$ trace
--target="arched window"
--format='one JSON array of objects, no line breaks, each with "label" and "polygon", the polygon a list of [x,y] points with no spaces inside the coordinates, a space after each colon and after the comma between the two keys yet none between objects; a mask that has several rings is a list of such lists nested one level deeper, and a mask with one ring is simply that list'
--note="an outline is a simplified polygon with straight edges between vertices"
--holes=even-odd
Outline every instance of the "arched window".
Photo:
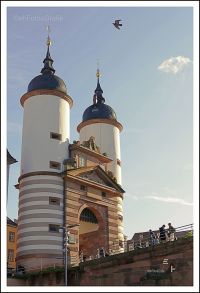
[{"label": "arched window", "polygon": [[94,223],[98,223],[98,221],[95,215],[90,209],[86,208],[82,211],[82,212],[80,216],[80,220],[86,222]]}]

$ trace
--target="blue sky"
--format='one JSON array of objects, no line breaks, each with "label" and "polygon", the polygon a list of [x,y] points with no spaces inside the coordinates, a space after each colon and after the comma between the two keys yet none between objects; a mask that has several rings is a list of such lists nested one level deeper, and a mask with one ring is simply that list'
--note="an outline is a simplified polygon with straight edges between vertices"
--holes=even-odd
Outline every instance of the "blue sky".
[{"label": "blue sky", "polygon": [[[96,86],[96,65],[98,59],[102,76],[100,81],[107,104],[115,110],[118,120],[124,127],[121,137],[122,185],[126,192],[124,199],[124,232],[130,238],[137,232],[158,228],[163,224],[170,222],[176,227],[192,223],[193,219],[193,38],[193,7],[42,7],[10,7],[7,11],[7,146],[12,156],[16,158],[19,162],[11,166],[9,182],[9,199],[7,209],[7,213],[10,218],[17,218],[18,194],[14,187],[18,180],[20,164],[23,109],[20,104],[20,97],[27,91],[27,87],[32,78],[39,74],[42,66],[46,51],[46,26],[50,23],[51,31],[52,45],[50,49],[57,75],[63,79],[67,85],[68,93],[74,100],[74,105],[71,111],[71,142],[79,137],[76,128],[81,121],[83,112],[92,102],[93,93]],[[112,25],[113,20],[121,18],[123,25],[120,31]]]}]

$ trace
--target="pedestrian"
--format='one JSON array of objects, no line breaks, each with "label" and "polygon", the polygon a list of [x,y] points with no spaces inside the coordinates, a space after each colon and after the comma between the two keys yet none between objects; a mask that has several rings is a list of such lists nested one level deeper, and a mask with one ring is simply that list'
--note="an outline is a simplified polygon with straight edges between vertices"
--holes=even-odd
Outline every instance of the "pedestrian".
[{"label": "pedestrian", "polygon": [[101,257],[105,257],[105,251],[103,247],[101,247],[99,251],[99,256]]},{"label": "pedestrian", "polygon": [[155,236],[155,243],[156,245],[160,243],[159,237],[160,239],[160,233],[158,231]]},{"label": "pedestrian", "polygon": [[100,258],[100,250],[101,249],[97,248],[97,253],[96,257],[97,259]]},{"label": "pedestrian", "polygon": [[83,251],[81,250],[80,254],[79,258],[80,256],[80,262],[83,262],[84,258]]},{"label": "pedestrian", "polygon": [[174,241],[175,239],[175,228],[170,224],[172,223],[168,223],[168,237],[169,241]]},{"label": "pedestrian", "polygon": [[166,236],[165,225],[161,225],[163,226],[159,228],[160,236],[160,240],[161,242],[165,242],[166,240]]},{"label": "pedestrian", "polygon": [[154,233],[150,228],[149,233],[149,244],[150,246],[154,246],[156,243],[155,238],[156,238]]}]

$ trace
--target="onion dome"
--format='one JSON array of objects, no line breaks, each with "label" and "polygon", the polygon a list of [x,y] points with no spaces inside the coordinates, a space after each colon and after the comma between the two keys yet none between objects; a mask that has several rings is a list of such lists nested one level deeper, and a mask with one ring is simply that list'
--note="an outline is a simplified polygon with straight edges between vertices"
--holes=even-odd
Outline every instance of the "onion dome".
[{"label": "onion dome", "polygon": [[116,114],[115,112],[109,105],[105,104],[105,99],[102,95],[103,91],[101,88],[99,80],[100,75],[99,70],[98,68],[96,73],[97,79],[97,86],[94,93],[93,100],[93,104],[86,109],[83,114],[82,121],[86,121],[92,119],[106,119],[117,120]]},{"label": "onion dome", "polygon": [[51,45],[51,41],[49,36],[48,34],[47,43],[47,51],[46,56],[43,62],[45,64],[44,65],[41,71],[41,74],[37,76],[32,79],[28,86],[28,92],[35,90],[45,89],[52,90],[57,90],[66,94],[67,94],[67,89],[65,84],[63,80],[59,77],[54,74],[55,73],[55,69],[53,67],[53,60],[50,55],[49,46]]}]

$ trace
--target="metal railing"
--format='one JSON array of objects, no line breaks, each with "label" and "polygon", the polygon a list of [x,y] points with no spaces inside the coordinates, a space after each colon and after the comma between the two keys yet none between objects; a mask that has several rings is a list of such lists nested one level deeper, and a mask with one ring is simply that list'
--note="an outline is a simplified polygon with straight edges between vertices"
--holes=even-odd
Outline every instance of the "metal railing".
[{"label": "metal railing", "polygon": [[124,242],[124,247],[126,251],[129,251],[140,248],[146,248],[146,247],[159,245],[160,243],[164,243],[172,241],[175,241],[181,238],[192,237],[193,235],[193,224],[190,224],[186,225],[178,227],[174,227],[175,231],[175,232],[171,233],[173,234],[172,237],[168,235],[169,229],[165,229],[165,239],[163,240],[161,239],[159,230],[153,231],[155,235],[155,239],[150,238],[150,237],[147,233],[149,232],[145,232],[146,236],[143,236],[143,233],[141,233],[141,237],[138,241],[138,238],[136,241],[132,240],[128,240]]},{"label": "metal railing", "polygon": [[[141,235],[144,233],[147,235],[140,238],[142,239],[135,241],[130,240],[124,241],[119,241],[117,238],[113,243],[113,244],[109,246],[109,252],[105,253],[105,257],[108,256],[117,254],[137,249],[146,248],[146,247],[159,245],[160,243],[164,243],[172,241],[176,241],[178,239],[187,237],[191,237],[193,234],[193,224],[189,224],[182,226],[178,227],[174,227],[175,229],[174,236],[170,238],[168,235],[168,229],[165,230],[166,237],[166,241],[161,241],[160,237],[160,233],[159,230],[153,231],[155,233],[156,237],[153,242],[152,239],[150,239],[148,231],[146,232],[141,233]],[[96,259],[100,258],[103,256],[99,256],[98,251],[97,254],[88,256],[85,259],[83,256],[79,255],[76,256],[71,259],[71,266],[80,264],[78,263]]]},{"label": "metal railing", "polygon": [[176,232],[189,231],[187,230],[192,231],[193,231],[193,224],[194,223],[190,224],[178,227],[175,228]]}]

